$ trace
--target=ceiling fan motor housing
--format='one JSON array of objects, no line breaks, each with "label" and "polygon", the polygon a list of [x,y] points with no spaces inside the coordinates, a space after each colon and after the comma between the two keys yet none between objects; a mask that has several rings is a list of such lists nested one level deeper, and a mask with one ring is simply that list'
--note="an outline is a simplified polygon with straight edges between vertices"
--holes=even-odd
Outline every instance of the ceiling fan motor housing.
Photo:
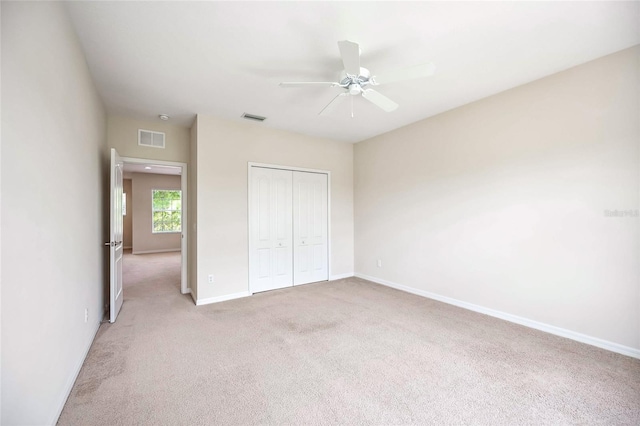
[{"label": "ceiling fan motor housing", "polygon": [[358,76],[352,76],[347,74],[346,71],[342,71],[340,79],[340,86],[348,88],[351,94],[354,95],[359,93],[362,91],[362,87],[367,85],[370,81],[370,73],[368,69],[360,67],[360,72]]}]

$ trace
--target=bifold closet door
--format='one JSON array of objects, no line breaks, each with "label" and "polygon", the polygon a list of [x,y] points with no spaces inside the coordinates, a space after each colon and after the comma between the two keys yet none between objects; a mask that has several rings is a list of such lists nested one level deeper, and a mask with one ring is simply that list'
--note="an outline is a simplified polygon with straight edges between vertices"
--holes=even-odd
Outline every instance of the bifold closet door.
[{"label": "bifold closet door", "polygon": [[294,271],[294,285],[304,284],[319,281],[328,280],[328,178],[326,174],[303,172],[295,171],[293,175],[293,231],[294,253],[293,259]]},{"label": "bifold closet door", "polygon": [[286,287],[293,285],[293,262],[292,187],[293,171],[252,167],[251,174],[252,186],[250,220],[250,286],[251,292],[258,292]]}]

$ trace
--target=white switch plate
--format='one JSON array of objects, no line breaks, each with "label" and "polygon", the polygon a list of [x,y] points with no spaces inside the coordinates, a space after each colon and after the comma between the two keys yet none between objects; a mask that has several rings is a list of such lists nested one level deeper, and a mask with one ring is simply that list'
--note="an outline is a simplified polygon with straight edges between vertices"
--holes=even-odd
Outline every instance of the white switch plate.
[{"label": "white switch plate", "polygon": [[85,308],[84,322],[87,323],[88,321],[89,315],[88,308]]},{"label": "white switch plate", "polygon": [[382,267],[382,263],[381,259],[378,259],[377,262],[377,267],[380,268]]},{"label": "white switch plate", "polygon": [[211,274],[209,275],[208,276],[208,282],[210,283],[214,283],[214,276],[215,275]]}]

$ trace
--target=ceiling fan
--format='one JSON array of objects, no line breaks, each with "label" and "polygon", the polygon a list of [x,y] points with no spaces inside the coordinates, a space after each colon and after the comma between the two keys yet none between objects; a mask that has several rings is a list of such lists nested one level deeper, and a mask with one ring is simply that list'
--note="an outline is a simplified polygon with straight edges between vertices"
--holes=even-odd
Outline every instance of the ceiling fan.
[{"label": "ceiling fan", "polygon": [[344,67],[338,82],[281,82],[278,86],[285,87],[324,86],[343,88],[345,91],[339,94],[327,105],[320,111],[319,115],[326,115],[331,112],[349,96],[351,100],[351,117],[353,117],[353,97],[360,95],[386,112],[391,112],[398,108],[398,104],[382,94],[367,86],[376,86],[383,84],[414,79],[431,76],[435,71],[435,65],[430,62],[407,68],[372,76],[369,70],[360,66],[360,58],[361,50],[357,43],[345,40],[337,42]]}]

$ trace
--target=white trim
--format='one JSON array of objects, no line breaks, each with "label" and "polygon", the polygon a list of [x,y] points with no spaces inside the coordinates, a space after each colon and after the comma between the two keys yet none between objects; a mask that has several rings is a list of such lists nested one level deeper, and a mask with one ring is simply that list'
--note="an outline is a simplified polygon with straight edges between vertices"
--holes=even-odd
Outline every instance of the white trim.
[{"label": "white trim", "polygon": [[331,179],[331,172],[327,170],[327,234],[327,245],[328,243],[327,252],[327,272],[328,280],[331,280],[331,257],[332,253],[331,234]]},{"label": "white trim", "polygon": [[198,306],[226,301],[240,298],[247,297],[251,295],[248,291],[243,292],[226,295],[214,297],[203,299],[198,299],[195,304]]},{"label": "white trim", "polygon": [[65,390],[61,395],[61,397],[57,404],[58,408],[53,417],[47,424],[53,425],[57,424],[60,416],[70,394],[77,379],[81,369],[87,357],[102,322],[97,322],[92,337],[89,342],[84,352],[84,355],[76,366],[75,371],[69,378],[65,386]]},{"label": "white trim", "polygon": [[333,281],[342,279],[354,277],[355,276],[353,272],[349,272],[351,273],[338,274],[330,276],[330,277],[329,281]]},{"label": "white trim", "polygon": [[169,252],[177,252],[181,251],[181,248],[174,248],[170,249],[166,249],[152,250],[140,251],[132,252],[133,255],[144,254],[160,253]]},{"label": "white trim", "polygon": [[331,256],[332,252],[331,229],[331,171],[325,170],[279,165],[265,163],[247,162],[247,210],[248,250],[248,290],[249,294],[254,294],[251,290],[251,265],[252,257],[251,228],[251,214],[252,210],[251,191],[251,173],[252,167],[256,167],[313,173],[323,174],[327,175],[327,271],[328,281],[332,280],[331,269]]},{"label": "white trim", "polygon": [[594,337],[522,317],[481,306],[422,290],[399,284],[386,280],[358,273],[354,276],[379,284],[417,295],[449,304],[521,325],[597,347],[631,357],[640,359],[640,349],[637,349]]},{"label": "white trim", "polygon": [[146,159],[130,157],[121,157],[123,163],[138,164],[154,164],[172,166],[181,168],[181,172],[182,210],[181,252],[182,256],[181,263],[181,293],[185,294],[189,288],[188,283],[188,236],[189,232],[188,211],[188,168],[187,163],[169,161]]},{"label": "white trim", "polygon": [[273,164],[262,163],[252,162],[248,162],[248,167],[256,167],[276,169],[294,171],[308,172],[312,173],[325,174],[330,174],[330,171],[317,169],[305,168],[290,166],[277,165]]}]

